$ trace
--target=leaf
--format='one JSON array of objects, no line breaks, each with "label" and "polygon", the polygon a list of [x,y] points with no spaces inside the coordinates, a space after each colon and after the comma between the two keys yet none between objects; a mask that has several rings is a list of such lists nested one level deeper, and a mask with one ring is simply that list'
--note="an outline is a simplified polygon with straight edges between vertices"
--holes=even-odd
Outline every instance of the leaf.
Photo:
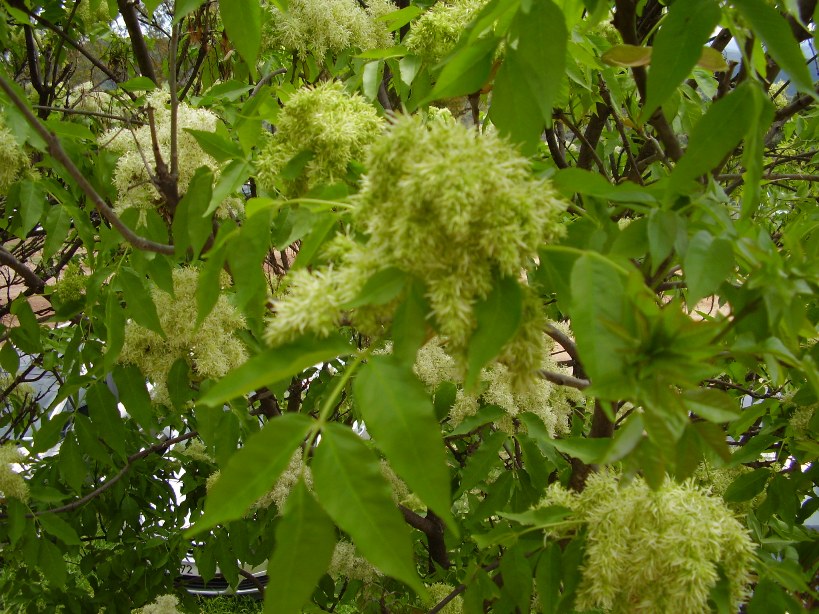
[{"label": "leaf", "polygon": [[152,402],[145,383],[145,377],[136,365],[117,365],[113,373],[113,377],[116,384],[119,399],[129,413],[144,430],[148,431],[154,426],[155,420]]},{"label": "leaf", "polygon": [[117,276],[117,280],[122,291],[127,304],[127,312],[137,324],[157,333],[164,338],[165,337],[153,299],[144,279],[137,275],[132,269],[122,268]]},{"label": "leaf", "polygon": [[494,285],[488,296],[475,305],[474,310],[477,326],[470,340],[467,352],[467,373],[464,385],[467,392],[473,392],[479,380],[481,369],[491,360],[498,355],[506,344],[513,338],[519,327],[522,317],[522,292],[517,280],[510,277],[501,277]]},{"label": "leaf", "polygon": [[683,396],[684,402],[689,410],[711,422],[719,423],[732,421],[740,417],[740,408],[735,400],[725,392],[712,389],[698,389],[686,391]]},{"label": "leaf", "polygon": [[478,40],[475,44],[461,47],[446,62],[426,103],[436,100],[472,94],[481,90],[488,80],[491,72],[494,53],[498,43],[497,39],[488,36]]},{"label": "leaf", "polygon": [[62,246],[67,236],[71,226],[71,217],[65,207],[59,205],[55,205],[50,208],[45,219],[42,223],[43,227],[46,232],[46,240],[42,250],[42,256],[45,260],[51,258]]},{"label": "leaf", "polygon": [[640,414],[634,412],[616,432],[610,446],[606,451],[603,457],[600,461],[601,464],[611,464],[623,458],[628,454],[642,441],[644,432],[644,423]]},{"label": "leaf", "polygon": [[679,191],[685,191],[685,185],[717,167],[726,155],[733,150],[747,132],[754,115],[755,104],[752,89],[754,85],[748,82],[742,82],[737,88],[713,104],[692,130],[686,153],[680,160],[671,175],[670,188]]},{"label": "leaf", "polygon": [[111,449],[115,451],[121,460],[125,460],[127,456],[125,446],[127,434],[124,424],[117,407],[117,400],[107,386],[104,380],[98,380],[87,390],[86,399],[89,410],[89,416],[94,426],[99,432],[102,439]]},{"label": "leaf", "polygon": [[393,353],[397,360],[403,361],[410,365],[414,364],[418,350],[424,343],[427,333],[427,323],[426,319],[430,309],[427,301],[423,294],[423,287],[418,281],[411,281],[405,298],[399,305],[394,313],[392,325]]},{"label": "leaf", "polygon": [[771,473],[770,469],[764,468],[760,468],[747,473],[739,475],[728,487],[723,495],[723,499],[727,502],[741,502],[751,500],[764,490]]},{"label": "leaf", "polygon": [[129,92],[150,91],[154,90],[157,86],[149,77],[139,76],[117,84],[119,88]]},{"label": "leaf", "polygon": [[542,0],[533,4],[528,12],[522,10],[517,13],[510,32],[504,60],[496,78],[490,112],[490,117],[502,134],[508,134],[513,142],[523,143],[525,151],[534,151],[544,127],[552,124],[552,109],[557,100],[565,74],[568,33],[564,14],[552,0]]},{"label": "leaf", "polygon": [[54,447],[59,441],[61,437],[63,428],[70,417],[70,413],[59,413],[47,419],[42,419],[39,429],[35,432],[33,443],[31,450],[35,454],[44,452]]},{"label": "leaf", "polygon": [[19,195],[21,207],[21,227],[18,236],[25,237],[39,222],[45,212],[46,204],[46,194],[41,182],[30,179],[22,179],[19,184]]},{"label": "leaf", "polygon": [[560,451],[572,457],[577,458],[587,464],[595,463],[599,463],[612,445],[612,439],[608,438],[595,438],[573,437],[575,438],[558,439],[552,440],[550,443]]},{"label": "leaf", "polygon": [[12,376],[16,375],[18,369],[20,365],[20,357],[17,353],[12,344],[7,342],[0,346],[0,367]]},{"label": "leaf", "polygon": [[452,436],[464,435],[469,433],[482,426],[497,420],[506,414],[505,410],[496,405],[489,405],[479,409],[477,413],[464,419],[450,434]]},{"label": "leaf", "polygon": [[517,611],[522,612],[529,610],[531,606],[532,580],[532,570],[524,553],[522,544],[516,544],[506,550],[501,559],[500,569],[504,582],[501,590],[517,607]]},{"label": "leaf", "polygon": [[754,95],[755,109],[754,118],[745,140],[742,158],[742,164],[745,169],[743,176],[744,183],[742,193],[742,216],[747,219],[755,210],[760,200],[762,191],[762,179],[764,168],[765,137],[774,118],[775,106],[762,87],[758,86],[751,89]]},{"label": "leaf", "polygon": [[288,495],[281,519],[276,528],[275,550],[268,563],[267,570],[269,578],[265,593],[264,613],[272,614],[300,614],[303,606],[313,593],[316,585],[330,563],[336,541],[336,533],[334,524],[310,493],[301,479]]},{"label": "leaf", "polygon": [[499,512],[498,515],[502,517],[519,523],[528,526],[539,527],[537,528],[547,527],[559,523],[572,513],[571,509],[560,506],[549,506],[530,509],[524,512],[519,513]]},{"label": "leaf", "polygon": [[614,46],[602,54],[601,59],[604,63],[612,66],[623,67],[632,67],[647,66],[651,62],[652,52],[652,48],[627,44],[620,44]]},{"label": "leaf", "polygon": [[316,448],[312,465],[314,489],[320,503],[337,525],[351,536],[358,550],[382,572],[405,583],[421,595],[426,592],[417,575],[414,561],[412,541],[409,530],[392,500],[390,487],[381,472],[379,461],[362,440],[348,428],[334,422],[323,426],[321,442]]},{"label": "leaf", "polygon": [[211,220],[207,213],[211,202],[213,175],[209,167],[201,166],[196,171],[188,186],[187,191],[179,203],[175,213],[172,227],[177,256],[182,257],[190,246],[196,259],[200,252],[212,234],[213,228]]},{"label": "leaf", "polygon": [[813,88],[813,81],[804,56],[800,47],[784,17],[775,9],[762,0],[734,0],[733,4],[740,14],[750,25],[754,33],[761,38],[769,54],[783,70],[787,72],[789,77],[799,90],[810,95],[815,99],[819,98]]},{"label": "leaf", "polygon": [[409,276],[397,267],[389,267],[372,274],[356,297],[343,306],[346,309],[360,307],[366,305],[383,305],[397,297],[403,289]]},{"label": "leaf", "polygon": [[332,337],[325,339],[303,338],[297,341],[279,347],[266,350],[229,373],[201,397],[198,404],[212,406],[221,405],[248,392],[291,377],[311,366],[340,356],[351,354],[354,350],[348,343],[339,337]]},{"label": "leaf", "polygon": [[539,558],[535,573],[536,585],[543,614],[556,614],[560,595],[560,588],[562,572],[561,548],[556,542],[549,542]]},{"label": "leaf", "polygon": [[60,447],[59,456],[59,470],[64,480],[72,489],[76,493],[81,493],[83,484],[87,475],[88,470],[88,466],[81,452],[75,434],[67,434]]},{"label": "leaf", "polygon": [[728,70],[728,65],[722,53],[711,47],[706,46],[702,48],[702,51],[696,65],[710,72],[720,72]]},{"label": "leaf", "polygon": [[379,86],[381,82],[380,78],[380,70],[382,65],[380,61],[373,61],[365,64],[363,71],[362,89],[365,99],[371,102],[375,99],[378,93]]},{"label": "leaf", "polygon": [[662,106],[691,72],[703,54],[703,46],[708,40],[721,17],[721,9],[715,0],[687,0],[671,4],[667,15],[662,22],[662,26],[654,39],[647,85],[646,101],[641,112],[641,119],[646,120],[658,107]]},{"label": "leaf", "polygon": [[211,312],[218,301],[221,291],[221,275],[226,254],[225,246],[216,250],[212,250],[207,253],[207,260],[200,270],[196,291],[197,314],[196,325],[200,325]]},{"label": "leaf", "polygon": [[58,547],[48,539],[40,539],[38,544],[37,565],[51,584],[57,588],[61,588],[65,586],[67,575],[66,563],[64,559],[64,555]]},{"label": "leaf", "polygon": [[713,237],[709,232],[703,230],[695,234],[689,242],[683,265],[687,289],[686,302],[689,308],[693,308],[701,299],[715,293],[722,283],[728,280],[735,267],[732,243],[726,239]]},{"label": "leaf", "polygon": [[296,448],[302,443],[313,423],[311,419],[301,414],[288,413],[270,420],[261,430],[250,437],[242,448],[233,455],[221,471],[218,479],[208,493],[203,516],[184,535],[189,538],[222,523],[241,518],[249,507],[272,488],[288,464]]},{"label": "leaf", "polygon": [[256,0],[219,0],[220,13],[228,38],[248,65],[252,73],[255,73],[255,66],[261,44],[261,4]]},{"label": "leaf", "polygon": [[388,30],[393,31],[398,30],[410,22],[422,13],[422,10],[419,6],[411,5],[398,10],[396,10],[376,18],[377,21],[382,21],[386,22]]},{"label": "leaf", "polygon": [[491,469],[500,463],[499,452],[509,437],[501,431],[494,433],[484,440],[478,450],[470,456],[466,466],[461,475],[461,481],[458,490],[452,500],[457,500],[465,492],[473,488],[487,477]]},{"label": "leaf", "polygon": [[395,471],[421,500],[454,529],[454,523],[451,516],[450,478],[443,441],[431,400],[423,385],[413,373],[411,365],[400,363],[391,356],[374,356],[361,370],[354,382],[353,391],[367,428]]},{"label": "leaf", "polygon": [[45,531],[57,538],[67,545],[72,546],[80,546],[81,542],[75,529],[58,515],[53,513],[46,513],[37,517],[37,521]]},{"label": "leaf", "polygon": [[598,173],[575,167],[560,170],[551,178],[556,189],[568,196],[579,194],[591,196],[615,202],[632,203],[644,203],[648,204],[656,202],[656,198],[640,186],[632,182],[626,181],[616,185],[612,184],[604,177]]},{"label": "leaf", "polygon": [[236,143],[223,137],[215,132],[185,128],[185,131],[192,135],[203,150],[212,157],[221,163],[231,160],[241,160],[244,156],[241,147]]}]

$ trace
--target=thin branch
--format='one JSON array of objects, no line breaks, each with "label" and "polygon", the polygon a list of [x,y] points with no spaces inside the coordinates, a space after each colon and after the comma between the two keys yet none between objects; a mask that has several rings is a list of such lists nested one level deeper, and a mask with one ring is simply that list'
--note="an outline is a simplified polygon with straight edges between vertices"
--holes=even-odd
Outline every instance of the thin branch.
[{"label": "thin branch", "polygon": [[31,105],[35,109],[68,114],[96,117],[113,120],[136,125],[146,125],[143,121],[118,115],[67,107],[62,107],[42,105]]},{"label": "thin branch", "polygon": [[49,153],[65,168],[80,188],[93,203],[102,216],[131,244],[137,249],[169,255],[173,255],[175,251],[173,246],[154,242],[136,234],[126,225],[120,219],[113,210],[104,200],[74,163],[62,147],[58,138],[52,133],[36,118],[28,107],[4,77],[0,76],[0,87],[24,116],[27,121],[47,144]]},{"label": "thin branch", "polygon": [[[819,175],[811,174],[800,174],[771,174],[763,175],[761,179],[774,181],[781,180],[791,180],[813,182],[819,182]],[[725,180],[723,181],[736,180],[743,181],[743,174],[732,173],[730,174],[721,174],[716,176],[716,180]]]},{"label": "thin branch", "polygon": [[544,379],[555,384],[582,390],[590,386],[590,380],[578,378],[565,374],[549,371],[543,369],[538,371],[538,374]]},{"label": "thin branch", "polygon": [[14,271],[23,279],[27,287],[36,293],[41,293],[45,287],[45,281],[30,269],[23,263],[19,261],[8,251],[0,244],[0,263],[11,268]]},{"label": "thin branch", "polygon": [[592,157],[601,173],[608,179],[608,177],[604,163],[597,153],[595,149],[591,144],[584,134],[572,121],[566,114],[561,111],[558,111],[558,117],[575,135],[581,142]]},{"label": "thin branch", "polygon": [[140,26],[135,0],[116,0],[119,10],[128,32],[134,54],[141,74],[149,79],[158,85],[159,83],[147,45]]},{"label": "thin branch", "polygon": [[171,113],[170,122],[170,175],[175,184],[178,177],[178,98],[176,70],[179,35],[179,24],[173,24],[169,53],[169,75],[170,109]]},{"label": "thin branch", "polygon": [[623,122],[614,106],[610,93],[601,74],[598,79],[599,90],[604,102],[608,106],[618,131],[632,171],[631,176],[641,185],[645,185],[637,163],[631,150],[631,144],[627,137]]}]

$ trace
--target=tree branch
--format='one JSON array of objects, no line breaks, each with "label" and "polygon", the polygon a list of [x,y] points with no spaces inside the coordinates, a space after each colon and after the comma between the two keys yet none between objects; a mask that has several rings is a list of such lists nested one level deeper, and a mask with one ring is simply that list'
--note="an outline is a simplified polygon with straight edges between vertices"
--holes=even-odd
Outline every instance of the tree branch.
[{"label": "tree branch", "polygon": [[17,273],[24,281],[27,287],[36,293],[42,293],[45,287],[45,281],[41,278],[24,264],[16,259],[10,252],[0,245],[0,264],[7,266]]},{"label": "tree branch", "polygon": [[569,375],[540,369],[538,373],[540,377],[552,383],[559,385],[582,390],[590,386],[589,380],[577,378]]},{"label": "tree branch", "polygon": [[141,74],[150,79],[159,86],[159,83],[147,45],[141,29],[136,8],[136,4],[134,0],[117,0],[117,4],[124,22],[128,31],[134,53]]}]

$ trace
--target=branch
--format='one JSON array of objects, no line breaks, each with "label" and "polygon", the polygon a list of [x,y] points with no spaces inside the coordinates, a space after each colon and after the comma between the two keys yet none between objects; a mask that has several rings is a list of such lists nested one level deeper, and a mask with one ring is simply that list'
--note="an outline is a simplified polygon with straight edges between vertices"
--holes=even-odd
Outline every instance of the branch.
[{"label": "branch", "polygon": [[140,26],[136,6],[135,0],[117,0],[117,4],[128,31],[135,57],[142,75],[152,80],[155,84],[160,85]]},{"label": "branch", "polygon": [[403,515],[405,522],[414,528],[422,532],[426,535],[428,542],[430,559],[445,569],[451,567],[451,562],[448,555],[444,538],[444,529],[442,521],[432,511],[428,511],[426,517],[421,516],[412,510],[404,506],[399,504],[399,509]]},{"label": "branch", "polygon": [[[82,506],[101,495],[115,485],[118,481],[122,479],[135,462],[152,454],[162,452],[172,445],[185,441],[199,435],[197,431],[192,431],[188,433],[164,440],[128,457],[125,465],[115,476],[104,482],[96,489],[83,497],[63,506],[46,510],[42,510],[27,514],[26,517],[31,518],[51,513],[60,513],[74,510]],[[7,514],[2,514],[0,518],[7,518]]]},{"label": "branch", "polygon": [[590,386],[590,380],[578,378],[572,376],[560,373],[549,371],[543,369],[538,371],[538,374],[544,379],[552,383],[559,385],[578,389],[582,390]]},{"label": "branch", "polygon": [[143,121],[118,115],[67,107],[61,107],[42,105],[31,105],[35,109],[61,113],[96,117],[113,120],[136,125],[146,125]]},{"label": "branch", "polygon": [[7,266],[17,273],[25,282],[26,286],[36,293],[42,293],[45,287],[45,281],[21,262],[17,260],[14,256],[0,244],[0,264]]},{"label": "branch", "polygon": [[[575,135],[581,142],[583,147],[585,148],[584,151],[588,151],[590,156],[595,162],[602,175],[608,179],[604,163],[597,153],[595,149],[591,144],[584,134],[571,120],[566,114],[561,111],[557,112],[558,117]],[[593,121],[597,116],[591,119]]]},{"label": "branch", "polygon": [[49,153],[61,164],[95,206],[100,213],[127,241],[137,249],[169,255],[173,255],[175,251],[172,245],[160,244],[135,234],[129,227],[125,225],[103,199],[73,162],[62,147],[58,138],[45,127],[32,113],[28,107],[4,77],[0,76],[0,87],[24,116],[30,125],[47,144]]}]

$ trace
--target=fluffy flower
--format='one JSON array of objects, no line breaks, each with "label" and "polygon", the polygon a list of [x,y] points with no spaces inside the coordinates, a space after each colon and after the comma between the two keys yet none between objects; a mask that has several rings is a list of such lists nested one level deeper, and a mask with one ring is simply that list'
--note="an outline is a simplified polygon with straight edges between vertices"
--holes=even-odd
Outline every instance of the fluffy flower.
[{"label": "fluffy flower", "polygon": [[23,461],[24,457],[13,445],[8,444],[0,446],[0,492],[3,497],[12,497],[24,502],[28,500],[29,496],[28,486],[21,475],[12,469],[11,465]]},{"label": "fluffy flower", "polygon": [[68,264],[63,272],[62,276],[55,286],[53,292],[63,301],[71,301],[80,299],[85,295],[88,278],[83,272],[77,263],[73,262]]},{"label": "fluffy flower", "polygon": [[145,606],[140,610],[141,614],[181,614],[181,612],[178,608],[179,606],[179,602],[177,597],[173,595],[163,595],[158,597],[154,602]]},{"label": "fluffy flower", "polygon": [[187,361],[193,378],[202,379],[222,377],[231,369],[243,363],[247,357],[246,350],[234,332],[246,326],[243,317],[224,294],[220,295],[211,313],[197,326],[197,305],[195,296],[199,272],[192,268],[179,268],[173,271],[174,292],[172,296],[156,287],[151,291],[165,338],[133,322],[127,322],[125,330],[125,341],[119,359],[122,363],[137,365],[156,386],[154,400],[160,403],[169,403],[166,383],[167,375],[176,360],[183,358]]},{"label": "fluffy flower", "polygon": [[4,194],[8,189],[17,179],[21,170],[28,165],[28,159],[25,153],[13,135],[0,120],[0,193]]},{"label": "fluffy flower", "polygon": [[290,460],[288,466],[279,478],[271,491],[254,503],[251,509],[268,508],[271,504],[275,504],[280,513],[283,509],[286,501],[290,493],[300,479],[303,473],[307,488],[312,490],[312,477],[310,468],[304,466],[302,450],[300,448],[295,451]]},{"label": "fluffy flower", "polygon": [[409,33],[403,42],[413,53],[419,56],[430,65],[438,64],[453,50],[460,36],[467,26],[488,1],[486,0],[445,0],[437,3],[414,23]]},{"label": "fluffy flower", "polygon": [[[453,586],[441,583],[437,583],[427,587],[430,596],[426,604],[429,608],[436,605],[446,597],[454,590]],[[443,614],[461,614],[463,611],[463,598],[459,595],[450,601],[445,607],[439,611]]]},{"label": "fluffy flower", "polygon": [[[150,126],[146,125],[130,131],[119,129],[107,133],[101,140],[120,155],[114,174],[114,183],[119,195],[115,208],[117,214],[130,207],[138,209],[152,209],[163,201],[150,179],[146,165],[146,160],[151,168],[151,173],[155,172],[155,164]],[[196,170],[203,165],[218,174],[220,168],[216,160],[204,152],[187,129],[211,132],[215,131],[218,119],[213,113],[205,109],[196,109],[180,101],[177,112],[177,142],[179,187],[180,195],[184,194]],[[159,149],[164,163],[170,165],[171,117],[168,92],[157,90],[148,96],[147,103],[154,111],[154,118]],[[237,198],[229,197],[221,204],[217,214],[224,217],[241,211],[242,204]]]},{"label": "fluffy flower", "polygon": [[626,484],[614,471],[591,475],[582,494],[570,492],[558,485],[551,485],[542,505],[561,505],[571,508],[588,527],[586,549],[576,606],[581,610],[601,609],[615,613],[666,612],[709,613],[708,598],[711,590],[719,580],[720,568],[727,578],[732,612],[747,598],[754,547],[748,533],[720,498],[710,496],[689,481],[681,485],[668,479],[658,491],[652,491],[641,477]]},{"label": "fluffy flower", "polygon": [[336,544],[328,570],[328,574],[334,578],[343,578],[351,580],[359,580],[367,584],[375,582],[381,575],[379,571],[374,567],[364,558],[359,555],[354,545],[347,541],[341,540]]},{"label": "fluffy flower", "polygon": [[461,125],[447,122],[430,122],[425,125],[417,117],[398,120],[386,136],[371,147],[356,216],[370,238],[366,248],[373,259],[384,265],[393,265],[422,279],[427,283],[431,305],[441,332],[458,348],[464,347],[474,327],[473,305],[490,291],[494,272],[515,278],[535,254],[538,246],[561,233],[558,217],[565,207],[547,183],[533,178],[527,161],[506,142],[491,134],[480,134]]},{"label": "fluffy flower", "polygon": [[266,47],[281,48],[296,52],[302,60],[311,53],[321,61],[327,52],[338,54],[351,48],[363,50],[393,46],[393,36],[377,18],[398,9],[388,0],[371,0],[365,10],[356,0],[290,0],[287,11],[283,13],[271,4],[269,8],[271,15],[262,41]]},{"label": "fluffy flower", "polygon": [[275,185],[283,168],[297,155],[307,152],[313,156],[295,180],[284,180],[288,195],[300,194],[321,183],[331,183],[343,180],[347,173],[348,164],[353,160],[362,158],[366,149],[381,133],[383,124],[373,107],[357,94],[348,94],[340,82],[326,82],[316,87],[299,90],[287,102],[278,117],[277,130],[267,147],[260,153],[257,163],[257,177],[260,185],[270,188]]}]

